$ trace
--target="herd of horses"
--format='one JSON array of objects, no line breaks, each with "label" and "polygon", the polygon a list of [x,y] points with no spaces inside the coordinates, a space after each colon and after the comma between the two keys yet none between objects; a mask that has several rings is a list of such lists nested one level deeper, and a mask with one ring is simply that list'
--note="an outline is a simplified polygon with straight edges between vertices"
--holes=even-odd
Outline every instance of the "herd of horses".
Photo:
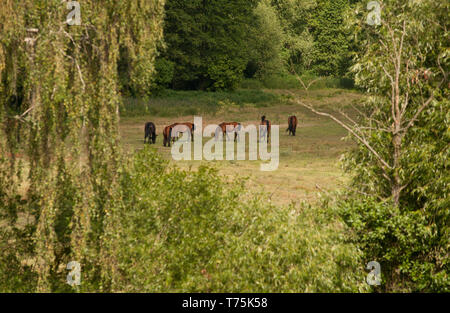
[{"label": "herd of horses", "polygon": [[[163,145],[170,147],[172,142],[173,142],[179,137],[179,133],[187,133],[190,139],[193,141],[193,133],[195,130],[195,124],[188,122],[184,123],[176,123],[166,126],[163,131]],[[224,122],[219,124],[216,132],[216,136],[221,133],[228,138],[228,133],[235,132],[234,140],[236,141],[238,137],[238,133],[243,125],[237,122]],[[147,122],[145,125],[145,132],[144,143],[155,144],[157,135],[156,132],[156,125],[152,122]],[[286,131],[289,132],[289,135],[295,136],[298,122],[297,117],[293,115],[288,118],[288,127]],[[271,122],[262,115],[260,125],[267,127],[263,128],[266,133],[262,135],[267,138],[268,143],[271,131]]]}]

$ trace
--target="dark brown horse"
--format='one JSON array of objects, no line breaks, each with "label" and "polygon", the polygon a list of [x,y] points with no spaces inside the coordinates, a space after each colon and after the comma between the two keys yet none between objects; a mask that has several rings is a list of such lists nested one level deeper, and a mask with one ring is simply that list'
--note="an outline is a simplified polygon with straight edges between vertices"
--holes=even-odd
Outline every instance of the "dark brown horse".
[{"label": "dark brown horse", "polygon": [[[268,120],[267,120],[265,116],[263,116],[261,117],[260,130],[260,141],[262,137],[266,137],[268,143],[269,139],[271,131],[271,122]],[[266,127],[261,127],[261,126],[265,126]]]},{"label": "dark brown horse", "polygon": [[224,137],[226,134],[227,141],[228,139],[228,133],[233,132],[235,133],[234,140],[235,141],[237,141],[238,137],[238,132],[241,128],[241,124],[237,122],[224,122],[220,124],[216,132],[216,140],[218,137],[218,133],[217,131],[221,131]]},{"label": "dark brown horse", "polygon": [[288,129],[285,131],[288,131],[290,136],[292,134],[294,137],[296,133],[297,124],[298,126],[298,121],[295,115],[288,117]]},{"label": "dark brown horse", "polygon": [[145,125],[145,130],[144,145],[147,141],[147,137],[148,139],[148,143],[152,143],[155,144],[156,138],[157,137],[156,132],[156,128],[154,123],[152,122],[147,122]]}]

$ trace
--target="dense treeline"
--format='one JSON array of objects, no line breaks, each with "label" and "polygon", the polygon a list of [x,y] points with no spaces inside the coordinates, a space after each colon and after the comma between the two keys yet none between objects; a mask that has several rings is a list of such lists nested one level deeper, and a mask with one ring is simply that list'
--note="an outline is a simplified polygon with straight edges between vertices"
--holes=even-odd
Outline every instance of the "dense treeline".
[{"label": "dense treeline", "polygon": [[344,14],[350,5],[348,0],[307,0],[303,1],[281,0],[219,0],[215,1],[201,0],[188,1],[168,0],[165,5],[164,38],[165,45],[160,46],[160,55],[156,61],[157,74],[153,88],[153,93],[162,88],[207,90],[235,89],[244,77],[262,79],[274,75],[284,75],[293,71],[323,76],[346,76],[350,64],[349,37],[343,25]]}]

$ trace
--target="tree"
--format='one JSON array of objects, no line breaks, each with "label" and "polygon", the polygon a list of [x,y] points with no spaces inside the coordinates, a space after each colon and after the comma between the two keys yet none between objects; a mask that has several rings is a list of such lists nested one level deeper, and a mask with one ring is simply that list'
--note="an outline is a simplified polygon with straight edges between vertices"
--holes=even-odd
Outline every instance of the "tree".
[{"label": "tree", "polygon": [[282,72],[285,65],[282,58],[283,46],[285,39],[285,34],[275,9],[268,0],[262,0],[255,9],[256,25],[251,30],[251,34],[249,40],[250,52],[250,59],[246,71],[248,76],[252,77],[255,75],[260,78],[273,74]]},{"label": "tree", "polygon": [[282,27],[284,35],[283,38],[283,50],[281,56],[285,63],[284,65],[288,70],[293,63],[299,70],[309,70],[312,63],[314,54],[314,39],[310,31],[310,21],[317,9],[317,0],[311,0],[302,1],[292,0],[271,0],[272,4],[276,11]]},{"label": "tree", "polygon": [[66,23],[68,12],[66,3],[59,0],[5,0],[0,2],[0,219],[3,228],[0,234],[0,286],[3,291],[73,291],[65,282],[65,264],[74,259],[83,265],[84,284],[76,290],[113,290],[117,272],[114,258],[115,214],[121,205],[118,177],[121,155],[118,143],[118,109],[120,100],[117,68],[120,47],[126,48],[129,58],[131,84],[138,90],[143,90],[151,84],[156,47],[162,38],[163,1],[133,0],[129,1],[89,0],[81,2],[81,26],[70,26]]},{"label": "tree", "polygon": [[[359,146],[344,159],[348,169],[354,174],[353,181],[354,192],[348,194],[344,199],[341,210],[343,218],[356,234],[354,239],[363,249],[369,262],[375,259],[381,262],[385,277],[383,291],[449,291],[447,250],[449,245],[449,221],[448,200],[445,195],[449,192],[448,182],[449,126],[448,76],[449,60],[448,23],[446,17],[448,13],[448,4],[430,1],[400,3],[396,1],[386,0],[382,3],[381,26],[366,25],[366,14],[354,15],[350,22],[361,48],[352,69],[355,73],[356,83],[368,92],[367,101],[360,107],[353,107],[359,113],[357,118],[342,111],[338,114],[321,111],[298,100],[304,106],[317,114],[329,117],[346,129]],[[367,12],[358,6],[356,12]]]},{"label": "tree", "polygon": [[242,74],[249,60],[249,53],[247,45],[247,35],[254,20],[253,11],[258,1],[254,0],[217,0],[213,1],[201,0],[186,1],[174,0],[168,0],[165,7],[166,13],[164,31],[167,48],[161,56],[175,64],[174,77],[172,85],[174,89],[233,89],[242,78]]},{"label": "tree", "polygon": [[317,74],[327,76],[341,76],[346,74],[349,64],[349,45],[347,37],[348,35],[344,27],[344,14],[349,7],[348,0],[317,0],[317,5],[315,8],[314,13],[309,22],[310,31],[314,38],[314,54],[312,58],[312,67]]}]

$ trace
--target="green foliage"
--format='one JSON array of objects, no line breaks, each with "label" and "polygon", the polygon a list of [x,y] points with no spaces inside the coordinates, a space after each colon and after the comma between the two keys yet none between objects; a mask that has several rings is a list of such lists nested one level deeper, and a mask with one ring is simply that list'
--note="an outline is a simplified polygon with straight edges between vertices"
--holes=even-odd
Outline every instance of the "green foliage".
[{"label": "green foliage", "polygon": [[211,86],[206,89],[214,91],[217,90],[234,90],[237,86],[241,79],[244,68],[244,63],[240,61],[232,60],[228,57],[223,57],[219,59],[214,59],[212,63],[208,66],[207,73],[209,79],[213,82]]},{"label": "green foliage", "polygon": [[[353,174],[352,186],[357,192],[350,194],[348,199],[344,201],[342,214],[347,223],[356,233],[355,239],[361,246],[368,261],[375,260],[383,264],[384,284],[378,289],[385,291],[449,292],[449,278],[448,251],[450,246],[449,179],[448,161],[449,157],[450,128],[448,72],[449,65],[447,33],[441,31],[448,28],[448,4],[432,1],[422,1],[418,3],[403,3],[385,0],[383,4],[383,24],[377,27],[366,25],[363,7],[356,7],[356,13],[351,20],[355,36],[362,48],[353,67],[356,83],[370,93],[362,108],[363,118],[359,134],[365,138],[367,144],[360,142],[358,149],[346,155],[344,162],[346,169]],[[390,167],[384,167],[376,156],[367,149],[368,143]],[[418,73],[427,68],[430,76],[426,79]],[[361,195],[370,195],[370,199],[361,200]],[[402,113],[396,114],[396,102]]]},{"label": "green foliage", "polygon": [[275,9],[268,0],[262,0],[255,9],[256,25],[252,28],[252,32],[249,36],[250,43],[249,44],[251,48],[250,51],[251,56],[247,68],[246,76],[251,77],[255,76],[259,78],[266,77],[269,75],[282,72],[284,68],[284,65],[282,57],[282,51],[285,38],[284,31],[279,20]]},{"label": "green foliage", "polygon": [[[0,222],[2,229],[0,233],[0,287],[2,291],[110,291],[116,274],[113,254],[115,211],[121,204],[117,181],[121,156],[118,141],[119,77],[118,72],[121,48],[126,58],[130,90],[141,91],[149,89],[153,79],[153,62],[156,55],[156,48],[162,37],[162,17],[164,1],[82,1],[82,24],[78,26],[64,25],[68,13],[64,2],[57,0],[0,1]],[[65,266],[71,259],[82,263],[84,282],[80,288],[73,288],[64,282],[67,274]]]},{"label": "green foliage", "polygon": [[285,0],[269,0],[247,1],[241,0],[208,2],[197,0],[186,2],[171,0],[166,2],[166,14],[164,30],[167,47],[161,53],[163,58],[174,63],[175,67],[171,87],[175,89],[215,90],[234,89],[238,86],[244,75],[248,78],[268,79],[294,69],[300,73],[312,71],[321,76],[345,76],[350,62],[349,43],[343,22],[343,17],[349,6],[348,1],[314,0],[301,1]]},{"label": "green foliage", "polygon": [[152,90],[154,94],[160,94],[161,92],[169,87],[173,79],[174,73],[174,67],[175,67],[174,63],[164,58],[157,58],[155,64],[155,68],[156,72],[153,85]]},{"label": "green foliage", "polygon": [[[296,75],[288,74],[276,74],[272,75],[267,75],[266,77],[259,79],[246,79],[241,83],[240,88],[247,89],[301,89],[303,88]],[[332,88],[339,89],[354,89],[354,81],[348,78],[328,77],[319,77],[316,75],[310,73],[306,73],[299,76],[307,86],[310,82],[311,84],[308,90],[315,90]]]},{"label": "green foliage", "polygon": [[278,105],[286,100],[282,96],[260,90],[245,90],[241,89],[234,91],[218,91],[214,92],[196,91],[179,91],[167,90],[157,97],[153,97],[149,100],[129,98],[125,98],[121,107],[121,116],[140,116],[144,114],[149,114],[153,116],[171,117],[188,115],[218,113],[221,108],[221,103],[233,103],[240,107],[248,105],[257,107]]},{"label": "green foliage", "polygon": [[[118,78],[121,84],[121,90],[133,96],[148,97],[155,90],[166,85],[168,80],[167,75],[171,75],[171,65],[163,62],[155,62],[157,51],[162,49],[163,45],[162,31],[164,10],[163,6],[165,1],[139,1],[123,5],[123,14],[127,14],[128,17],[125,22],[130,24],[121,26],[127,28],[127,32],[120,40],[119,58],[117,67],[118,71]],[[128,22],[137,14],[138,14],[132,22]]]},{"label": "green foliage", "polygon": [[242,77],[242,72],[248,61],[248,48],[246,44],[249,27],[254,19],[253,10],[257,2],[253,0],[232,0],[206,1],[200,0],[184,1],[168,0],[165,7],[166,13],[164,30],[167,49],[161,55],[175,64],[175,72],[172,86],[176,89],[226,89],[235,87]]},{"label": "green foliage", "polygon": [[309,23],[311,33],[314,38],[314,54],[312,58],[312,67],[317,74],[323,76],[344,76],[348,70],[349,62],[349,50],[348,34],[345,29],[344,24],[344,14],[349,7],[348,0],[317,0],[317,6],[314,11],[313,18],[312,16]]},{"label": "green foliage", "polygon": [[276,209],[264,198],[257,198],[246,193],[244,181],[236,180],[227,184],[212,168],[200,167],[198,171],[184,171],[171,167],[150,148],[146,147],[131,160],[121,181],[125,206],[120,212],[121,230],[119,247],[117,251],[122,278],[120,290],[134,292],[331,292],[365,291],[364,273],[359,257],[359,252],[351,245],[342,242],[338,230],[341,226],[333,216],[310,206],[280,208]]},{"label": "green foliage", "polygon": [[[374,287],[374,291],[417,292],[449,292],[450,288],[448,251],[449,245],[449,236],[448,225],[442,225],[442,221],[438,223],[422,212],[414,209],[393,207],[374,198],[359,199],[351,198],[340,203],[340,213],[344,220],[352,229],[353,241],[363,248],[366,263],[375,259],[381,264],[382,286]],[[448,219],[448,211],[445,217],[439,217]]]},{"label": "green foliage", "polygon": [[272,0],[271,2],[277,13],[278,19],[282,27],[283,38],[283,49],[280,56],[284,62],[284,68],[291,70],[291,65],[293,65],[299,73],[305,70],[310,70],[313,59],[315,47],[314,44],[314,39],[310,31],[311,28],[309,22],[317,8],[317,0],[305,0],[301,1],[291,0]]}]

